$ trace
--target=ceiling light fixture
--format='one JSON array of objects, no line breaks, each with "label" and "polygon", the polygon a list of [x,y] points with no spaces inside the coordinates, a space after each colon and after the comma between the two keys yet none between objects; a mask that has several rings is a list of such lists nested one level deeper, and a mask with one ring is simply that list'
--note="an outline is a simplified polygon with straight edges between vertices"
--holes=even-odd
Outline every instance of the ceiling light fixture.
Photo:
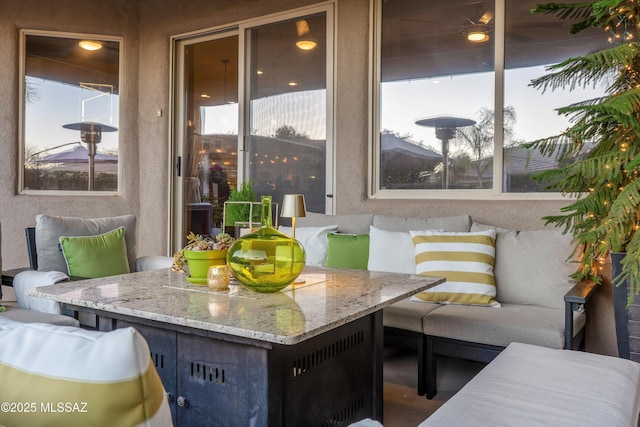
[{"label": "ceiling light fixture", "polygon": [[298,40],[296,41],[296,45],[300,50],[308,51],[314,49],[318,44],[310,34],[311,33],[309,25],[306,20],[301,20],[296,22],[296,27],[298,36]]},{"label": "ceiling light fixture", "polygon": [[467,30],[466,36],[469,41],[477,43],[484,42],[488,41],[490,37],[489,36],[486,25],[474,25]]},{"label": "ceiling light fixture", "polygon": [[78,43],[79,47],[80,47],[85,50],[92,51],[98,50],[102,48],[102,43],[95,41],[85,40],[83,40]]},{"label": "ceiling light fixture", "polygon": [[305,20],[299,20],[301,21],[296,21],[296,27],[298,35],[298,37],[300,37],[306,34],[310,33],[310,28],[307,21]]},{"label": "ceiling light fixture", "polygon": [[300,40],[296,42],[296,45],[299,49],[307,51],[314,49],[317,45],[316,41],[310,40]]}]

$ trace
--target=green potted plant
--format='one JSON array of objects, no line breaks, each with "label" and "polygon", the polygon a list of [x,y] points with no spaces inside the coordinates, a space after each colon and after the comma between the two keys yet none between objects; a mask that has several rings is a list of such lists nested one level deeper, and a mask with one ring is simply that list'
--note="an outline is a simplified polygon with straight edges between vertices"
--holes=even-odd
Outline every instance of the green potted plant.
[{"label": "green potted plant", "polygon": [[[556,155],[561,162],[576,160],[557,170],[548,171],[536,176],[539,181],[554,182],[549,187],[576,198],[562,209],[560,215],[547,216],[542,219],[571,234],[583,250],[580,265],[573,277],[579,280],[588,279],[601,284],[600,269],[611,254],[622,253],[612,259],[622,258],[619,270],[614,264],[614,293],[629,290],[625,305],[629,306],[640,289],[640,152],[640,46],[638,39],[640,24],[640,4],[633,0],[602,0],[575,4],[555,3],[540,4],[531,12],[557,15],[561,19],[577,19],[570,29],[571,34],[590,28],[599,28],[610,33],[611,47],[580,57],[571,58],[548,69],[548,74],[531,82],[532,87],[544,90],[556,88],[605,84],[605,96],[560,108],[559,113],[571,118],[571,126],[559,135],[532,142],[526,146],[538,149],[547,156]],[[617,313],[616,326],[620,342],[620,325]],[[585,154],[585,144],[592,145]],[[623,306],[624,318],[628,314]]]},{"label": "green potted plant", "polygon": [[[253,214],[250,220],[250,203],[227,203],[225,206],[225,218],[224,222],[225,230],[233,230],[237,222],[260,222],[260,209],[258,208],[253,209]],[[242,182],[240,189],[232,188],[227,202],[255,202],[256,198],[252,181]]]},{"label": "green potted plant", "polygon": [[191,282],[197,284],[202,284],[206,283],[208,268],[212,265],[226,264],[226,259],[227,251],[235,239],[226,233],[221,233],[214,236],[209,236],[197,234],[190,232],[187,236],[187,245],[183,248],[174,254],[172,268],[174,270],[186,273],[184,268],[186,263],[189,269],[189,275],[187,279]]}]

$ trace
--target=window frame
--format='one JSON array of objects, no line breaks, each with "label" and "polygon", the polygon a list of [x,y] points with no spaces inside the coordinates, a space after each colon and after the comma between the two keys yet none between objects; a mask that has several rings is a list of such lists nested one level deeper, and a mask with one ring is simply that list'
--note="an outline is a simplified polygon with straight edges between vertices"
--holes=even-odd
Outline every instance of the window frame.
[{"label": "window frame", "polygon": [[18,195],[75,196],[104,196],[109,197],[121,195],[122,188],[123,166],[121,152],[121,134],[122,124],[118,120],[118,142],[117,187],[116,191],[82,190],[41,190],[25,189],[25,168],[26,152],[25,129],[26,101],[25,97],[26,75],[26,48],[27,36],[36,36],[56,38],[65,38],[79,40],[84,39],[118,43],[118,116],[122,117],[123,106],[122,95],[126,90],[124,83],[124,37],[102,34],[55,31],[32,29],[20,29],[19,34],[19,88],[18,98],[19,102],[18,121],[18,178]]},{"label": "window frame", "polygon": [[[436,199],[459,200],[562,200],[566,198],[559,192],[547,192],[509,193],[503,191],[503,178],[502,174],[503,164],[503,114],[496,115],[494,125],[495,132],[494,141],[493,188],[472,190],[462,189],[380,189],[381,110],[380,105],[382,29],[382,6],[383,0],[371,0],[370,27],[370,32],[373,36],[370,40],[370,95],[371,101],[369,115],[371,124],[368,148],[368,199]],[[504,105],[505,40],[506,0],[495,0],[494,83],[494,111],[503,111]]]}]

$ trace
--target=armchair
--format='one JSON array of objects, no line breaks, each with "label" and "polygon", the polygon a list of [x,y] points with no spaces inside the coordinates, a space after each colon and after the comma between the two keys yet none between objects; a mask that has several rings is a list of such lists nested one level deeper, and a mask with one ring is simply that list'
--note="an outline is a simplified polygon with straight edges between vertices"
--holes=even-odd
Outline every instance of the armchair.
[{"label": "armchair", "polygon": [[[0,313],[0,321],[4,320],[14,321],[22,323],[46,323],[67,326],[79,326],[79,321],[72,317],[62,315],[59,313],[51,313],[38,311],[17,307],[8,304],[6,305],[2,305],[3,310]],[[1,254],[0,255],[0,267],[2,263]]]},{"label": "armchair", "polygon": [[[80,259],[91,256],[95,245],[100,245],[100,250],[119,252],[120,257],[115,256],[115,261],[106,260],[94,277],[152,269],[169,268],[173,258],[161,256],[147,256],[136,259],[136,216],[128,215],[91,219],[42,215],[36,215],[36,227],[26,229],[25,233],[31,270],[19,273],[15,277],[13,283],[19,307],[54,314],[62,314],[62,309],[59,303],[26,295],[25,291],[30,288],[50,285],[74,278],[73,264],[67,262],[70,257],[65,258],[60,241],[61,237],[68,238],[85,239],[77,252]],[[101,236],[106,236],[121,227],[125,229],[120,241],[117,236],[105,243]],[[118,264],[117,259],[124,260],[124,265],[121,265],[110,274],[109,268]]]}]

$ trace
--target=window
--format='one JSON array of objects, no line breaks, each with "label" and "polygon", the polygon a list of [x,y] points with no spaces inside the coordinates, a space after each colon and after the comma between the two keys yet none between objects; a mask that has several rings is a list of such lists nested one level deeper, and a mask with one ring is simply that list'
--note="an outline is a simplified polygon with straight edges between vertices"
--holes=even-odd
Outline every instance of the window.
[{"label": "window", "polygon": [[21,156],[20,191],[27,194],[61,192],[92,192],[96,194],[114,193],[118,191],[118,121],[120,82],[120,39],[111,37],[23,30],[21,34]]},{"label": "window", "polygon": [[546,66],[598,49],[607,43],[607,35],[594,30],[575,35],[569,35],[568,24],[552,16],[530,14],[536,1],[503,0],[471,2],[460,0],[446,2],[401,0],[388,1],[376,0],[377,48],[374,126],[373,174],[370,193],[374,197],[436,197],[465,198],[502,196],[515,193],[539,193],[545,191],[545,184],[532,181],[531,176],[537,172],[558,167],[556,159],[522,147],[523,143],[560,133],[568,124],[567,118],[558,115],[554,109],[575,102],[599,96],[604,88],[581,88],[541,92],[529,86],[531,80],[544,75]]}]

